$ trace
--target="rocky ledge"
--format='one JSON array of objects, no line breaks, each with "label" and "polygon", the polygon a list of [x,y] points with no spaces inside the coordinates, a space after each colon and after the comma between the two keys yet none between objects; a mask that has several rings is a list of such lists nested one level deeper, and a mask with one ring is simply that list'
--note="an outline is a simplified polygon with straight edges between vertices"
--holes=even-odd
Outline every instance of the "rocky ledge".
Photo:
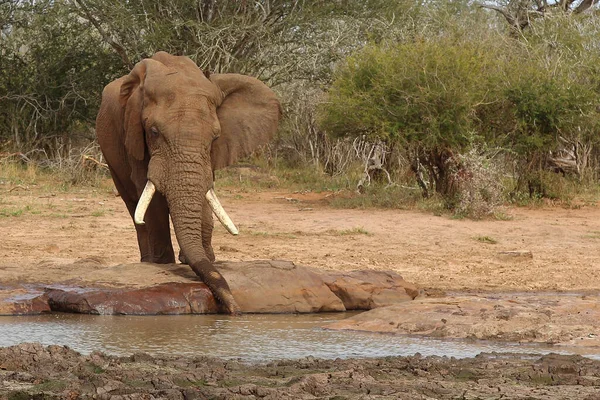
[{"label": "rocky ledge", "polygon": [[[92,270],[89,274],[67,282],[45,286],[31,284],[0,288],[0,315],[28,315],[54,311],[63,312],[109,315],[203,314],[220,312],[219,307],[209,290],[186,265],[174,264],[163,265],[147,263],[136,263]],[[418,288],[393,272],[379,271],[329,272],[300,266],[288,261],[252,261],[248,262],[220,262],[216,265],[228,282],[233,294],[243,311],[249,313],[297,313],[334,312],[350,310],[367,310],[413,300],[419,293]]]},{"label": "rocky ledge", "polygon": [[378,308],[325,326],[326,329],[348,330],[442,338],[509,341],[523,343],[540,343],[571,347],[583,347],[594,349],[595,355],[600,347],[600,296],[596,294],[546,293],[536,293],[456,294],[449,296],[434,298],[424,296],[409,303]]}]

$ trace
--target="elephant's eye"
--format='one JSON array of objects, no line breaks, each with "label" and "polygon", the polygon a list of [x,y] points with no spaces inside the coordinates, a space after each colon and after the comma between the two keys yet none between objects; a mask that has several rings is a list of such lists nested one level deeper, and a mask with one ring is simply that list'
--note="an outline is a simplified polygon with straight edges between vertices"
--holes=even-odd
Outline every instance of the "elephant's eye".
[{"label": "elephant's eye", "polygon": [[157,138],[159,135],[159,129],[154,126],[150,128],[150,133],[153,138]]}]

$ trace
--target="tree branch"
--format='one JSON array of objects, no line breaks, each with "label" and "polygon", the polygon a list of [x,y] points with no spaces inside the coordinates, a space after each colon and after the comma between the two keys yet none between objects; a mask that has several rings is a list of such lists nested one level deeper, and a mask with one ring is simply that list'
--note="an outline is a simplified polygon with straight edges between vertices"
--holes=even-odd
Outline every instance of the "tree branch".
[{"label": "tree branch", "polygon": [[521,30],[526,27],[529,23],[527,20],[521,21],[516,17],[508,12],[507,10],[490,4],[478,4],[479,7],[484,8],[490,9],[498,12],[503,15],[505,19],[506,19],[510,26],[518,30]]},{"label": "tree branch", "polygon": [[131,69],[135,66],[133,64],[128,57],[126,51],[123,46],[111,37],[102,27],[99,21],[93,16],[91,12],[83,2],[83,0],[75,0],[85,15],[86,19],[95,27],[103,38],[120,56],[122,60],[127,67]]},{"label": "tree branch", "polygon": [[574,10],[573,12],[577,14],[585,11],[591,7],[597,4],[598,4],[599,0],[583,0]]}]

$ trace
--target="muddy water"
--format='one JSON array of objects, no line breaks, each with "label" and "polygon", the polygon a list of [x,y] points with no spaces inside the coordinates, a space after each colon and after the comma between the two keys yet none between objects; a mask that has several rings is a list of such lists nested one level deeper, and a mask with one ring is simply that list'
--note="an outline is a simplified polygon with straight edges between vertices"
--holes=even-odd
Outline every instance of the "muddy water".
[{"label": "muddy water", "polygon": [[102,316],[67,314],[58,314],[28,317],[0,317],[0,348],[24,342],[39,342],[45,345],[53,344],[66,345],[84,354],[97,350],[118,355],[129,355],[135,352],[144,352],[154,355],[179,355],[198,356],[203,355],[225,358],[239,358],[246,361],[263,361],[277,359],[295,359],[311,356],[328,359],[358,357],[375,357],[395,355],[412,355],[418,352],[424,355],[445,355],[459,358],[472,357],[482,352],[519,352],[538,353],[559,352],[554,347],[527,346],[485,342],[452,341],[319,329],[322,325],[348,316],[348,312],[332,314],[298,315],[246,315],[233,318],[221,315],[195,316]]}]

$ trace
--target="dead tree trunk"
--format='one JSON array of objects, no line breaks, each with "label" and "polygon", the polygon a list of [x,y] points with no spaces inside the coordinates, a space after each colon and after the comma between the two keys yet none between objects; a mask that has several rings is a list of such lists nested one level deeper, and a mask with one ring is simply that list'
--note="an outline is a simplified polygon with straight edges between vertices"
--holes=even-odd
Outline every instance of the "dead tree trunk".
[{"label": "dead tree trunk", "polygon": [[393,185],[389,172],[384,168],[387,152],[385,144],[381,142],[373,144],[365,163],[363,174],[357,185],[358,192],[363,193],[365,188],[370,186],[372,180],[381,181],[385,177],[387,180],[389,186]]}]

